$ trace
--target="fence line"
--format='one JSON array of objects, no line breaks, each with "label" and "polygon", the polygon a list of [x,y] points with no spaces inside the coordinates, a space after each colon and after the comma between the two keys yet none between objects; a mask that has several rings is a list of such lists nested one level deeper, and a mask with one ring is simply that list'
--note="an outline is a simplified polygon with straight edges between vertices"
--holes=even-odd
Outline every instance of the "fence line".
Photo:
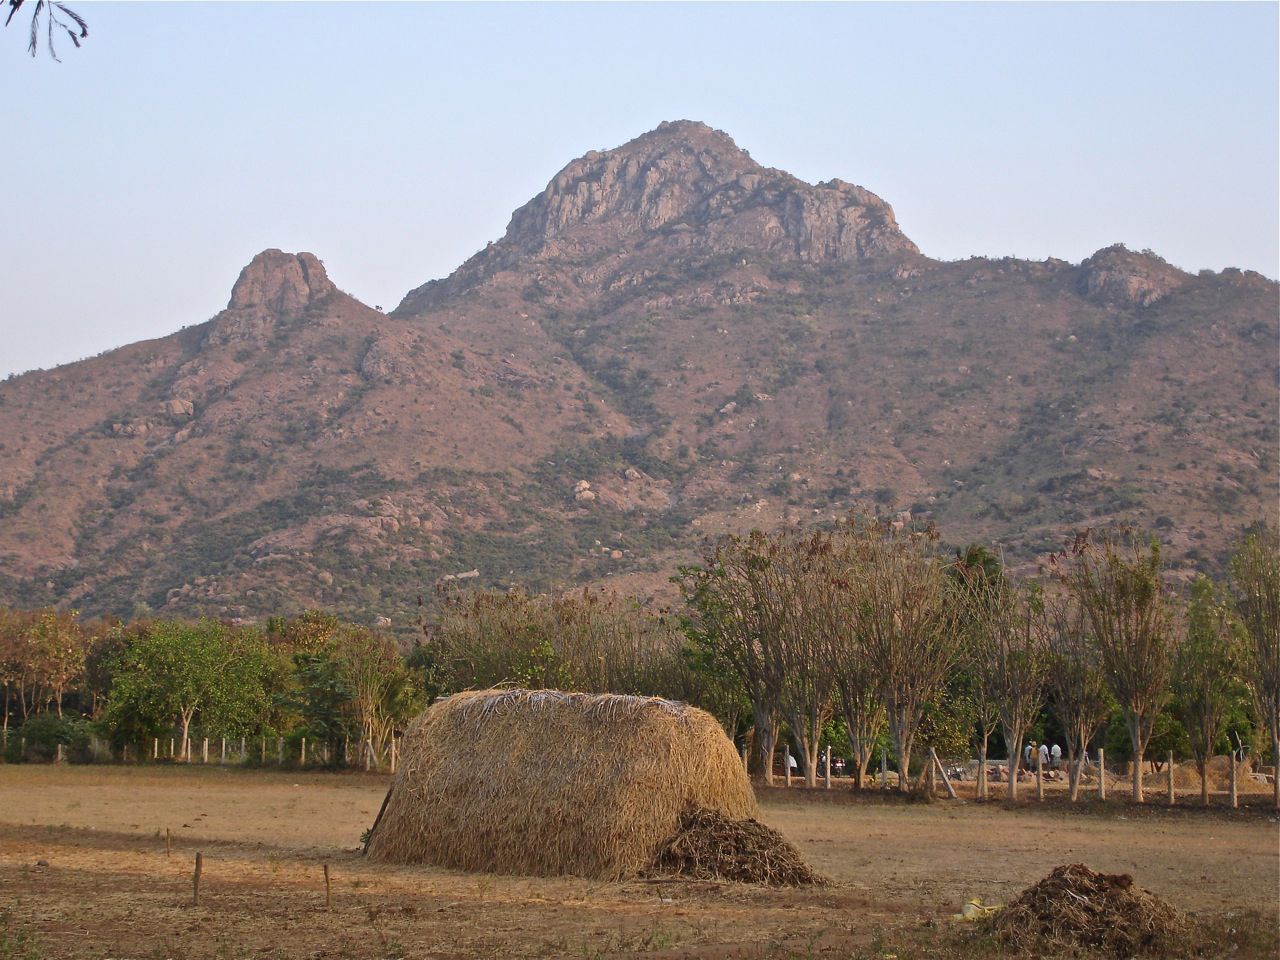
[{"label": "fence line", "polygon": [[248,737],[240,736],[238,751],[234,740],[222,735],[206,736],[204,731],[194,731],[186,738],[152,736],[124,742],[113,742],[94,735],[74,741],[29,742],[25,735],[12,736],[5,730],[0,737],[0,763],[57,763],[155,765],[186,764],[295,769],[357,769],[372,772],[395,773],[401,757],[400,737],[396,736],[381,745],[368,738],[357,741],[357,749],[353,751],[350,738],[277,737],[274,757],[268,753],[266,735],[259,735],[258,751],[250,751]]}]

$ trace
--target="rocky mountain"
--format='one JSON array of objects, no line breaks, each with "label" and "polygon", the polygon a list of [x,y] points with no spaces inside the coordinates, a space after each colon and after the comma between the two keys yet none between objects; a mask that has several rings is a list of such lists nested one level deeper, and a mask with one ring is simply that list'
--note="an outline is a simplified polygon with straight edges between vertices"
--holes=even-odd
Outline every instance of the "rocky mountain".
[{"label": "rocky mountain", "polygon": [[1030,565],[1074,528],[1122,518],[1159,531],[1186,569],[1215,567],[1235,534],[1264,515],[1274,518],[1277,499],[1279,287],[1261,275],[1233,270],[1189,275],[1150,253],[1109,246],[1084,261],[930,260],[902,233],[887,202],[839,179],[814,186],[756,163],[724,133],[683,121],[570,163],[513,216],[505,235],[443,279],[420,286],[386,316],[338,290],[315,255],[264,251],[243,269],[224,312],[170,336],[0,383],[0,603],[63,603],[84,611],[256,617],[315,605],[407,627],[418,596],[443,576],[537,588],[603,581],[643,592],[662,592],[675,565],[694,556],[702,538],[722,531],[830,518],[856,506],[935,520],[951,542],[995,541],[1013,563]]}]

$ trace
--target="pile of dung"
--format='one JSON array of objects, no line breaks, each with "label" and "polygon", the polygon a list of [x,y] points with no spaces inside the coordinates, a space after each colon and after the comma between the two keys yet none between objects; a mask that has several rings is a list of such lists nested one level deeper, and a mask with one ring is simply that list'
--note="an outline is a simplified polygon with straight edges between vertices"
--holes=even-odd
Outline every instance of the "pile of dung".
[{"label": "pile of dung", "polygon": [[828,882],[804,862],[798,850],[777,832],[753,819],[731,819],[709,809],[695,809],[682,814],[677,832],[663,845],[646,873],[651,877],[670,876],[702,880],[720,880],[786,886],[821,885]]},{"label": "pile of dung", "polygon": [[1017,899],[987,920],[998,940],[1020,953],[1031,953],[1051,946],[1085,948],[1124,959],[1143,954],[1174,952],[1185,948],[1188,923],[1178,911],[1159,898],[1133,885],[1132,876],[1096,873],[1081,863],[1056,867],[1049,876],[1025,890]]}]

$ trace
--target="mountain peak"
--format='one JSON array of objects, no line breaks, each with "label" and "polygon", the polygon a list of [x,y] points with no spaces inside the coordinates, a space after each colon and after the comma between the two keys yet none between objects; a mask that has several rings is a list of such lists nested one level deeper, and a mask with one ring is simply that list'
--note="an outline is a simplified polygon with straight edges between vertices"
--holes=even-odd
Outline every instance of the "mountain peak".
[{"label": "mountain peak", "polygon": [[541,193],[514,212],[504,237],[467,261],[445,281],[434,281],[409,293],[398,309],[402,314],[428,309],[504,270],[518,269],[536,259],[563,257],[578,259],[633,252],[648,244],[665,243],[717,252],[747,250],[778,259],[817,262],[844,261],[900,252],[919,253],[915,245],[899,230],[890,205],[866,189],[835,179],[814,186],[782,171],[760,166],[725,133],[697,121],[668,121],[614,149],[586,153],[560,170]]},{"label": "mountain peak", "polygon": [[233,288],[227,310],[247,310],[258,309],[279,315],[297,314],[314,300],[328,295],[335,289],[321,261],[312,253],[304,252],[291,254],[272,248],[260,252],[242,270]]},{"label": "mountain peak", "polygon": [[227,308],[214,318],[205,340],[205,346],[215,347],[240,341],[264,341],[281,321],[289,321],[301,315],[311,305],[337,291],[321,262],[313,253],[303,252],[292,254],[271,247],[256,255],[242,270],[233,288]]}]

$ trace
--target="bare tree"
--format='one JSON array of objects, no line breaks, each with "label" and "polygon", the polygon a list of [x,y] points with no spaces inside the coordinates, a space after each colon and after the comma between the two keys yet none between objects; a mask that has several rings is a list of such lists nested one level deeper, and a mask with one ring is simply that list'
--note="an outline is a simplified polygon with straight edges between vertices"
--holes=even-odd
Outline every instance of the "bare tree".
[{"label": "bare tree", "polygon": [[767,635],[773,647],[780,709],[796,742],[808,787],[816,786],[821,732],[831,714],[832,673],[827,667],[821,626],[829,619],[820,605],[829,596],[823,585],[831,560],[831,538],[821,531],[802,536],[781,532],[772,536],[772,562],[761,572],[762,586],[775,598],[765,604],[777,611],[776,627]]},{"label": "bare tree", "polygon": [[694,643],[710,651],[734,671],[751,706],[758,756],[766,783],[772,784],[772,763],[776,740],[777,682],[774,661],[768,649],[765,634],[769,618],[760,608],[752,581],[754,572],[764,561],[762,555],[766,547],[764,535],[757,531],[746,537],[727,537],[712,548],[701,566],[682,567],[677,581],[687,604],[686,630]]},{"label": "bare tree", "polygon": [[939,694],[961,651],[960,607],[944,565],[936,553],[936,536],[933,531],[901,532],[871,519],[853,518],[848,535],[857,537],[856,563],[851,570],[849,582],[855,626],[867,664],[877,677],[899,771],[899,789],[906,792],[915,737],[928,702]]},{"label": "bare tree", "polygon": [[875,743],[885,723],[885,711],[878,692],[878,678],[863,654],[853,611],[848,570],[851,561],[846,540],[842,536],[835,541],[835,548],[823,576],[815,577],[810,587],[814,633],[818,640],[821,661],[832,682],[851,746],[855,789],[862,789]]},{"label": "bare tree", "polygon": [[1068,593],[1047,598],[1046,607],[1050,659],[1048,688],[1051,707],[1067,739],[1070,801],[1077,801],[1082,772],[1089,743],[1106,721],[1112,709],[1097,647],[1091,638],[1088,616]]},{"label": "bare tree", "polygon": [[1238,616],[1248,635],[1250,660],[1247,678],[1261,713],[1270,730],[1273,761],[1277,771],[1274,787],[1274,806],[1280,811],[1280,533],[1267,525],[1261,532],[1247,537],[1231,561],[1231,580]]},{"label": "bare tree", "polygon": [[1009,753],[1008,801],[1016,804],[1023,737],[1043,706],[1049,665],[1043,625],[1043,602],[1033,588],[1012,583],[1002,575],[994,576],[975,568],[967,578],[962,593],[968,608],[967,622],[973,645],[973,659],[986,699],[994,703]]},{"label": "bare tree", "polygon": [[980,800],[988,799],[989,789],[987,764],[990,738],[999,724],[998,695],[989,682],[990,672],[984,669],[987,661],[982,640],[980,605],[972,594],[987,584],[997,582],[1003,575],[1003,569],[998,556],[976,543],[957,553],[952,572],[961,588],[961,599],[965,601],[963,625],[965,672],[973,705],[974,727],[977,734],[979,762],[975,796]]},{"label": "bare tree", "polygon": [[1078,538],[1075,564],[1068,577],[1069,586],[1087,615],[1107,682],[1123,712],[1130,739],[1133,761],[1132,800],[1142,803],[1142,761],[1155,719],[1166,697],[1171,666],[1178,643],[1180,626],[1171,589],[1163,582],[1159,541],[1126,532],[1104,534],[1096,543],[1086,537]]}]

